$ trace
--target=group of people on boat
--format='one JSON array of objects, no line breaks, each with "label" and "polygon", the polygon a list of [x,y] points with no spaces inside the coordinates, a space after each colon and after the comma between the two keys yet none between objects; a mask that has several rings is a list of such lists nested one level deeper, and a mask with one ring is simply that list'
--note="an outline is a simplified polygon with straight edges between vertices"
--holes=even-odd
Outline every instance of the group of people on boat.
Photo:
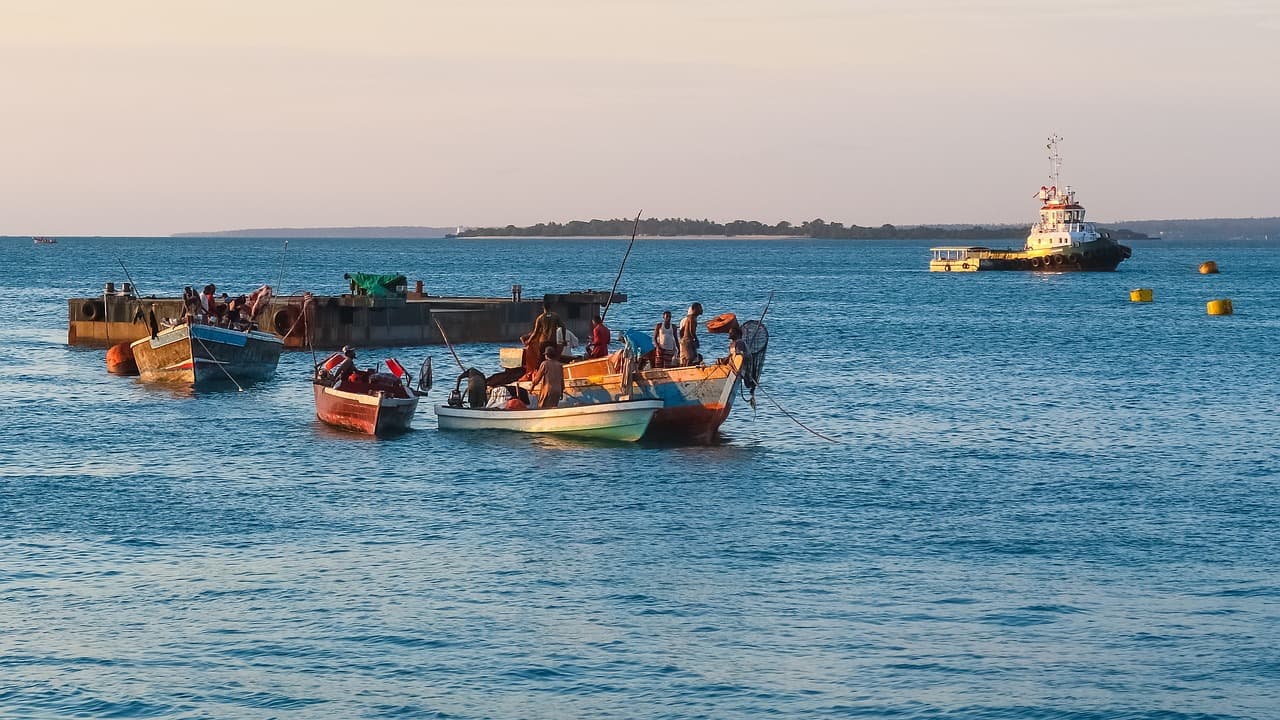
[{"label": "group of people on boat", "polygon": [[250,330],[257,329],[254,319],[261,308],[265,307],[272,297],[272,288],[266,284],[247,295],[242,294],[232,299],[224,291],[219,298],[216,294],[218,290],[214,284],[207,284],[199,294],[190,286],[185,287],[183,293],[183,312],[182,323],[202,323],[239,330]]},{"label": "group of people on boat", "polygon": [[[564,397],[564,362],[608,357],[612,333],[598,313],[591,318],[591,337],[584,356],[576,357],[566,353],[567,349],[577,343],[560,317],[544,302],[543,311],[534,321],[531,331],[522,337],[524,380],[528,380],[539,399],[538,408],[555,408]],[[703,362],[698,335],[698,322],[704,311],[700,302],[693,302],[678,324],[673,324],[671,311],[664,311],[659,322],[654,325],[652,337],[654,348],[639,358],[639,367],[668,368],[698,365]],[[731,330],[731,342],[737,340]]]},{"label": "group of people on boat", "polygon": [[[576,339],[548,303],[544,303],[543,312],[535,319],[531,331],[520,338],[524,347],[523,362],[526,377],[532,378],[549,356],[560,362],[607,357],[613,334],[598,314],[591,318],[591,336],[583,357],[574,357],[565,351],[576,343]],[[647,365],[656,368],[667,368],[696,365],[703,361],[697,331],[698,321],[703,312],[702,304],[694,301],[678,324],[673,324],[671,311],[663,311],[661,320],[654,325],[653,336],[654,351],[644,360]]]},{"label": "group of people on boat", "polygon": [[697,365],[703,361],[700,351],[700,341],[697,334],[698,319],[703,313],[703,308],[700,302],[693,302],[677,326],[672,324],[672,312],[663,311],[661,321],[655,325],[653,333],[654,350],[651,357],[645,359],[652,368],[666,368]]}]

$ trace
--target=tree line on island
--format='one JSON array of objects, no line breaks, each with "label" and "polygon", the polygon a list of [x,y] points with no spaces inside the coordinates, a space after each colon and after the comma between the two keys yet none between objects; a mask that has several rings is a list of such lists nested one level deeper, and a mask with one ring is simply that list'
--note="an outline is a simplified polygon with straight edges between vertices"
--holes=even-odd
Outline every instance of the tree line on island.
[{"label": "tree line on island", "polygon": [[[784,220],[772,225],[755,221],[740,220],[724,223],[703,219],[675,218],[642,218],[637,225],[634,219],[618,219],[542,223],[526,226],[471,228],[458,233],[457,237],[572,237],[631,236],[634,227],[639,235],[665,237],[710,236],[765,236],[831,239],[943,239],[968,240],[1024,238],[1028,231],[1028,225],[1001,225],[895,226],[887,223],[877,227],[865,227],[815,219],[796,225]],[[1146,237],[1140,233],[1121,229],[1109,231],[1117,239]]]}]

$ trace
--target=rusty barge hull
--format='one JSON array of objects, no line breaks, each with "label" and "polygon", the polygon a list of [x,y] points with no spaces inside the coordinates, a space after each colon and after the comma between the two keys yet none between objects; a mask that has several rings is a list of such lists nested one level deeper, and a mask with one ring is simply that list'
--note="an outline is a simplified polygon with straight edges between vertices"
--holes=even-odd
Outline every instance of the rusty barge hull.
[{"label": "rusty barge hull", "polygon": [[[301,349],[313,344],[316,349],[339,348],[348,344],[360,347],[401,347],[444,344],[437,321],[452,344],[513,343],[528,331],[541,310],[544,298],[572,332],[582,338],[589,337],[590,318],[610,299],[607,292],[586,291],[552,294],[524,300],[507,297],[470,297],[410,296],[406,298],[385,298],[360,295],[314,296],[303,313],[303,296],[277,296],[254,318],[260,329],[281,336],[286,348]],[[153,305],[158,321],[182,316],[182,300],[178,297],[136,297],[132,295],[109,294],[68,299],[68,345],[104,347],[149,337],[148,315]],[[612,302],[625,302],[626,296],[617,294]]]}]

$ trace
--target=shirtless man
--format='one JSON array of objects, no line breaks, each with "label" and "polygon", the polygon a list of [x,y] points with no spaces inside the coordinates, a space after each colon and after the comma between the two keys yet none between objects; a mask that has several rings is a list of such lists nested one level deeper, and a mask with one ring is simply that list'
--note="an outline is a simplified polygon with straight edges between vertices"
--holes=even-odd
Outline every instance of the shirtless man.
[{"label": "shirtless man", "polygon": [[679,344],[680,356],[679,361],[681,366],[687,366],[694,365],[701,361],[701,356],[699,352],[700,343],[697,334],[698,317],[703,313],[702,305],[695,301],[690,307],[686,316],[679,324]]},{"label": "shirtless man", "polygon": [[557,407],[563,397],[564,381],[563,365],[559,362],[557,349],[553,346],[547,346],[544,351],[545,358],[532,378],[531,389],[537,389],[541,384],[543,388],[539,395],[538,409],[548,409]]}]

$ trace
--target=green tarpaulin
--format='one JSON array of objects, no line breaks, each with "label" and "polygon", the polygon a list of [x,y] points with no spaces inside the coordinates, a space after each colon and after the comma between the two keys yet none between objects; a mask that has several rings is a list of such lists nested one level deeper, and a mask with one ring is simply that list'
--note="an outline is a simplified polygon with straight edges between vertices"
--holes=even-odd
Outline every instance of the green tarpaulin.
[{"label": "green tarpaulin", "polygon": [[402,274],[385,274],[349,273],[343,276],[351,281],[353,293],[379,297],[396,297],[405,296],[407,289],[407,278]]}]

